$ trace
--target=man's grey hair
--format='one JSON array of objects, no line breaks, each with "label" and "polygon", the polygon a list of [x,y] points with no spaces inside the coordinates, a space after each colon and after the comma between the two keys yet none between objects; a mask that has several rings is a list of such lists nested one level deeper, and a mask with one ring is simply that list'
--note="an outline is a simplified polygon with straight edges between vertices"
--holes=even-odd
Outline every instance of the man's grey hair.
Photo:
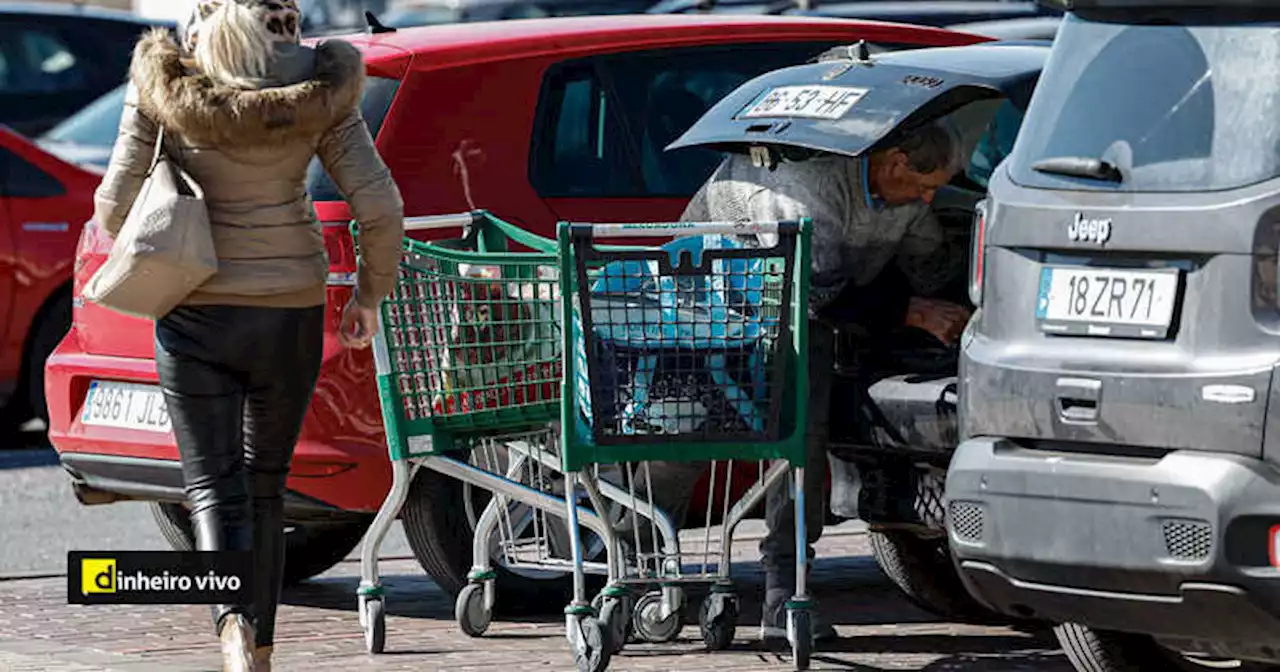
[{"label": "man's grey hair", "polygon": [[909,164],[914,171],[921,173],[932,173],[939,170],[958,171],[962,164],[961,149],[962,140],[954,125],[944,120],[936,120],[913,128],[894,146],[907,156]]}]

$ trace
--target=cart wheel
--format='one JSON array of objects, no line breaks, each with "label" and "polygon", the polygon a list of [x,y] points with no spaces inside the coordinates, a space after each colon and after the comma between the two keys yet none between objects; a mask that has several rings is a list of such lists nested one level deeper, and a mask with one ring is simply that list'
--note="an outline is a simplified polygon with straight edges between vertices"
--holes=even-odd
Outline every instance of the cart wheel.
[{"label": "cart wheel", "polygon": [[382,654],[385,647],[385,617],[384,602],[380,597],[366,600],[363,605],[364,612],[364,633],[367,652],[373,654]]},{"label": "cart wheel", "polygon": [[808,609],[793,609],[788,611],[788,624],[787,633],[792,649],[794,660],[795,670],[809,670],[813,639],[811,623],[811,615]]},{"label": "cart wheel", "polygon": [[612,647],[612,652],[617,653],[624,648],[629,639],[631,623],[629,599],[614,597],[606,597],[601,601],[602,605],[599,610],[599,622],[603,623],[609,634],[609,643]]},{"label": "cart wheel", "polygon": [[579,618],[576,625],[579,629],[581,636],[573,639],[573,652],[576,666],[579,672],[602,672],[607,668],[611,655],[611,645],[608,641],[608,633],[594,617],[584,616]]},{"label": "cart wheel", "polygon": [[455,617],[460,628],[467,636],[478,637],[482,636],[490,625],[492,615],[490,610],[486,608],[485,603],[484,583],[473,583],[467,585],[459,594],[455,603]]},{"label": "cart wheel", "polygon": [[679,636],[682,626],[680,610],[671,613],[665,620],[659,618],[662,606],[662,591],[654,591],[645,594],[638,600],[632,613],[635,634],[643,641],[650,643],[665,643],[673,641]]},{"label": "cart wheel", "polygon": [[713,593],[705,598],[700,606],[699,621],[701,634],[706,648],[711,651],[717,651],[727,649],[733,641],[736,627],[737,613],[737,601],[736,596],[722,593]]}]

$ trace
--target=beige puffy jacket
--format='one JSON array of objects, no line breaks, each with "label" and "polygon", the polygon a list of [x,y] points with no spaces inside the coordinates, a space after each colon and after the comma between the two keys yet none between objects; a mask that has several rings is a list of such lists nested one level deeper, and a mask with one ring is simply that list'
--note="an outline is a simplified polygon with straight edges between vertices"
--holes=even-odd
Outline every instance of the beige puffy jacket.
[{"label": "beige puffy jacket", "polygon": [[359,110],[365,71],[360,53],[345,41],[325,41],[314,48],[288,45],[278,51],[270,79],[255,88],[237,88],[221,84],[194,70],[167,33],[158,29],[144,36],[135,49],[130,74],[130,88],[118,138],[104,179],[95,196],[95,219],[112,237],[120,230],[145,178],[160,127],[165,131],[164,151],[201,185],[208,205],[219,262],[218,272],[183,303],[292,307],[324,305],[328,266],[322,231],[305,188],[308,165],[317,156],[346,199],[361,227],[357,301],[374,308],[395,284],[403,234],[403,200],[387,168],[376,152]]}]

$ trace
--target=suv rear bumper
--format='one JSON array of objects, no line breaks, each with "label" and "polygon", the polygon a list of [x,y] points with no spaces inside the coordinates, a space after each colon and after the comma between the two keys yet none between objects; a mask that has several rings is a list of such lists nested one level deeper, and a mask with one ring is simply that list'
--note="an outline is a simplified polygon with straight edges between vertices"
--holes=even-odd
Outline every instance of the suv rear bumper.
[{"label": "suv rear bumper", "polygon": [[1280,660],[1280,570],[1272,566],[1269,554],[1271,527],[1280,524],[1280,471],[1257,459],[1177,450],[1162,457],[1126,457],[1026,448],[1005,439],[977,438],[960,444],[947,477],[948,536],[963,579],[977,598],[1006,614],[1085,624],[1094,628],[1151,634],[1189,650],[1217,650],[1233,657]]},{"label": "suv rear bumper", "polygon": [[[175,441],[169,433],[84,425],[79,418],[91,380],[107,380],[156,385],[155,363],[147,359],[89,354],[81,350],[74,332],[62,341],[46,364],[46,397],[49,401],[50,419],[48,436],[77,487],[130,498],[179,501],[183,498],[181,473]],[[370,362],[357,361],[353,354],[343,352],[326,360],[299,442],[295,447],[287,485],[291,503],[310,510],[318,506],[359,513],[376,513],[391,486],[391,474]],[[110,501],[111,496],[95,496],[94,501]]]},{"label": "suv rear bumper", "polygon": [[[87,492],[106,493],[124,498],[168,502],[182,502],[186,500],[180,463],[176,461],[84,453],[65,453],[60,456],[61,463],[71,478],[73,488],[79,493]],[[291,489],[285,492],[285,507],[291,521],[310,520],[329,520],[349,518],[353,515],[325,502]]]}]

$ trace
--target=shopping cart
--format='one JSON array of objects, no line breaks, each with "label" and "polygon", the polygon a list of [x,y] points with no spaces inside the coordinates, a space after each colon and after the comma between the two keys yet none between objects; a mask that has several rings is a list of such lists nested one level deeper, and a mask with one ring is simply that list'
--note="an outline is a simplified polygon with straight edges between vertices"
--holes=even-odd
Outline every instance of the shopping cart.
[{"label": "shopping cart", "polygon": [[[473,637],[485,633],[495,602],[495,555],[506,567],[570,572],[576,567],[563,550],[565,502],[555,421],[560,417],[562,340],[557,244],[504,222],[483,211],[462,214],[408,219],[406,230],[462,229],[461,237],[424,243],[406,239],[397,284],[379,311],[380,330],[373,343],[378,386],[394,483],[367,534],[362,550],[358,608],[369,652],[381,653],[385,646],[385,599],[377,562],[380,545],[403,507],[416,469],[426,467],[493,494],[474,522],[473,564],[468,584],[457,597],[455,612],[461,629]],[[614,507],[575,510],[574,539],[579,521],[604,543],[602,562],[585,563],[585,570],[617,581],[623,572],[612,531],[598,512],[614,515],[622,508],[646,520],[666,547],[674,548],[678,534],[667,517],[607,480],[601,490]],[[358,245],[358,225],[351,226]]]},{"label": "shopping cart", "polygon": [[[561,224],[558,232],[561,276],[568,280],[562,304],[566,358],[561,424],[568,530],[576,535],[580,516],[579,485],[596,512],[606,505],[597,471],[599,465],[621,465],[629,494],[652,502],[654,488],[652,461],[711,461],[712,484],[708,491],[707,518],[700,551],[660,544],[652,532],[648,549],[638,521],[618,542],[631,545],[625,557],[642,571],[612,580],[595,606],[587,601],[581,538],[573,543],[574,596],[566,611],[566,630],[579,670],[602,671],[625,633],[613,607],[636,581],[655,581],[664,589],[645,606],[659,618],[678,613],[685,584],[710,583],[710,595],[700,604],[699,625],[704,642],[711,650],[727,648],[733,639],[739,605],[729,574],[734,528],[765,496],[768,490],[792,474],[796,515],[797,583],[794,598],[788,602],[788,634],[797,669],[808,668],[812,633],[806,584],[807,551],[804,516],[805,427],[809,222],[774,223]],[[597,238],[672,236],[676,240],[659,249],[606,248],[595,244]],[[730,507],[735,460],[759,461],[758,478]],[[723,519],[713,540],[712,515],[718,511]],[[728,463],[720,488],[715,481],[722,461]]]}]

